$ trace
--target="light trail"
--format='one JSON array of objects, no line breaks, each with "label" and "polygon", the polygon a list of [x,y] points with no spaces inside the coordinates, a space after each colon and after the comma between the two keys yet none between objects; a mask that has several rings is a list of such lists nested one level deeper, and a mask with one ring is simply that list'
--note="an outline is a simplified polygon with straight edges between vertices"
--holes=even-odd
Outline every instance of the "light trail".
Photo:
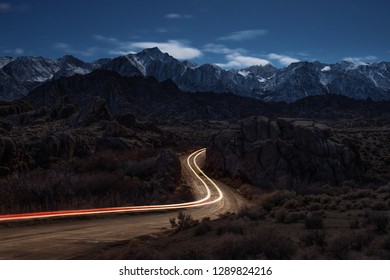
[{"label": "light trail", "polygon": [[[208,205],[219,202],[223,199],[223,194],[219,187],[201,170],[196,161],[199,156],[207,150],[204,148],[194,152],[187,157],[187,164],[195,177],[201,182],[204,187],[206,192],[206,196],[198,200],[190,202],[172,204],[137,206],[113,207],[76,210],[66,210],[42,212],[14,214],[0,215],[0,222],[22,220],[27,220],[58,217],[93,215],[100,214],[119,213],[142,212],[165,210],[180,209]],[[211,201],[211,191],[208,185],[198,173],[199,173],[214,187],[219,196]],[[195,169],[191,166],[191,157],[193,165],[194,165]]]}]

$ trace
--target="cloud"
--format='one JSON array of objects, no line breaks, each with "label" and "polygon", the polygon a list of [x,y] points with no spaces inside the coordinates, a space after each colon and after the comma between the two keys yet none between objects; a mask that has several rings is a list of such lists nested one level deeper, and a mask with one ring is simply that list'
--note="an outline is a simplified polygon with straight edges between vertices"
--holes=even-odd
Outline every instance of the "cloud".
[{"label": "cloud", "polygon": [[243,49],[231,49],[223,45],[217,44],[208,44],[203,47],[203,50],[206,52],[224,54],[227,61],[226,63],[217,63],[215,64],[223,68],[243,68],[248,67],[254,65],[260,65],[264,66],[265,65],[270,64],[270,61],[262,58],[251,56],[246,55],[247,51]]},{"label": "cloud", "polygon": [[7,12],[11,10],[12,6],[8,3],[4,2],[0,2],[0,12]]},{"label": "cloud", "polygon": [[19,12],[26,11],[30,9],[30,5],[26,4],[24,4],[14,5],[7,2],[0,2],[0,13],[3,12]]},{"label": "cloud", "polygon": [[25,52],[23,48],[17,48],[13,49],[8,49],[3,51],[4,53],[9,54],[17,55],[19,56],[24,54]]},{"label": "cloud", "polygon": [[228,61],[228,62],[224,64],[217,63],[218,66],[225,68],[243,68],[255,65],[259,65],[263,66],[271,63],[270,62],[270,61],[263,59],[255,57],[249,56],[244,56],[237,53],[232,53],[234,54],[229,54],[225,57]]},{"label": "cloud", "polygon": [[343,60],[349,62],[357,64],[363,64],[368,61],[374,61],[378,59],[377,57],[372,55],[367,55],[369,56],[361,57],[347,57],[343,58]]},{"label": "cloud", "polygon": [[209,43],[211,44],[206,44],[203,48],[204,51],[219,54],[229,54],[237,52],[246,52],[245,50],[241,49],[231,49],[221,44],[215,44]]},{"label": "cloud", "polygon": [[253,39],[260,36],[263,36],[267,35],[268,31],[264,29],[258,29],[254,30],[244,30],[230,33],[229,35],[218,38],[218,40],[227,41],[240,41]]},{"label": "cloud", "polygon": [[156,31],[158,33],[168,33],[168,29],[164,28],[157,28]]},{"label": "cloud", "polygon": [[285,66],[287,66],[291,64],[292,63],[299,62],[299,60],[286,55],[282,55],[274,53],[271,53],[267,55],[267,58],[271,60],[275,60],[279,62],[281,64]]},{"label": "cloud", "polygon": [[[95,40],[112,44],[108,48],[107,53],[110,55],[125,55],[129,53],[135,53],[136,51],[148,48],[158,47],[162,51],[168,53],[174,57],[178,59],[192,59],[198,57],[202,55],[202,53],[199,49],[191,47],[177,40],[169,40],[165,42],[143,41],[139,42],[129,41],[122,41],[116,38],[109,37],[97,34],[93,35]],[[160,32],[164,32],[166,30],[160,30]]]},{"label": "cloud", "polygon": [[165,15],[165,18],[170,19],[189,19],[193,18],[193,16],[188,14],[182,14],[174,13],[170,13]]},{"label": "cloud", "polygon": [[110,43],[119,43],[119,40],[115,38],[111,37],[107,37],[99,34],[94,34],[93,37],[95,40],[102,41]]},{"label": "cloud", "polygon": [[97,47],[88,47],[84,49],[76,49],[74,48],[70,45],[66,43],[62,42],[55,42],[52,47],[55,49],[61,50],[63,52],[67,54],[71,54],[80,55],[88,57],[95,55],[100,49]]},{"label": "cloud", "polygon": [[202,56],[202,52],[199,49],[187,46],[180,42],[175,40],[169,40],[166,42],[134,42],[129,44],[128,46],[130,50],[135,49],[142,49],[149,48],[158,47],[161,51],[169,53],[169,54],[178,59],[191,59]]}]

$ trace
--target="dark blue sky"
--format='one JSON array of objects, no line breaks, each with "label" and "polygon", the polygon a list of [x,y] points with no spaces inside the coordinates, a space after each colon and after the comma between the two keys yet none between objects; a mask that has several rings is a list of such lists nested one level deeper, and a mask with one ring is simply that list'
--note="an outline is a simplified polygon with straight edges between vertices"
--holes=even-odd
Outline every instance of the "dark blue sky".
[{"label": "dark blue sky", "polygon": [[76,0],[60,1],[48,0],[20,1],[0,0],[0,56],[7,55],[11,56],[32,55],[56,58],[66,54],[71,54],[88,61],[104,57],[111,57],[130,52],[137,52],[146,47],[158,46],[162,50],[182,60],[187,59],[197,63],[216,63],[226,68],[240,68],[255,64],[263,64],[270,62],[274,65],[280,67],[299,60],[317,60],[328,63],[344,60],[372,62],[390,60],[390,0],[331,0],[325,1],[303,0],[185,0],[150,0],[144,1],[114,0]]}]

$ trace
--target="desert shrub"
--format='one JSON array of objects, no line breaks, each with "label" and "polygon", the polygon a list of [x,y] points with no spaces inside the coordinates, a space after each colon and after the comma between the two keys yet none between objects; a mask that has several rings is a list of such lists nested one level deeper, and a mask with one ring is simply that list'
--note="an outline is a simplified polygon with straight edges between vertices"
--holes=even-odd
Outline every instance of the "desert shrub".
[{"label": "desert shrub", "polygon": [[231,234],[242,235],[244,234],[244,228],[245,226],[243,222],[238,220],[234,221],[230,221],[226,220],[228,221],[224,221],[217,227],[216,231],[217,235]]},{"label": "desert shrub", "polygon": [[76,171],[80,173],[89,172],[97,172],[99,171],[112,172],[116,170],[121,169],[128,158],[128,154],[126,153],[109,150],[103,150],[89,156],[90,157],[76,159],[74,162],[74,167]]},{"label": "desert shrub", "polygon": [[337,234],[329,238],[327,242],[327,250],[331,255],[333,257],[339,259],[346,259],[348,258],[348,254],[350,250],[350,237],[346,234]]},{"label": "desert shrub", "polygon": [[247,259],[251,257],[247,253],[248,248],[249,244],[243,236],[239,235],[226,234],[221,237],[215,242],[211,253],[213,258],[217,259],[228,260],[232,260]]},{"label": "desert shrub", "polygon": [[301,200],[295,199],[290,199],[284,202],[286,203],[283,204],[283,208],[288,209],[297,209],[297,208],[302,206],[302,204],[303,204]]},{"label": "desert shrub", "polygon": [[203,235],[213,230],[213,228],[210,220],[203,220],[195,227],[194,231],[194,235],[197,236]]},{"label": "desert shrub", "polygon": [[382,248],[388,251],[390,251],[390,235],[388,236],[384,239],[382,247],[384,247]]},{"label": "desert shrub", "polygon": [[371,196],[372,190],[368,189],[360,189],[358,190],[352,190],[350,191],[346,194],[341,197],[344,199],[359,199]]},{"label": "desert shrub", "polygon": [[105,252],[96,259],[115,259],[138,260],[149,260],[164,259],[165,257],[163,253],[161,251],[157,250],[150,246],[144,246],[141,244],[131,244],[131,243],[123,249],[122,248],[119,252],[114,250],[114,251],[110,253],[111,249]]},{"label": "desert shrub", "polygon": [[304,220],[306,216],[306,213],[304,212],[289,212],[284,219],[283,223],[295,223],[299,221]]},{"label": "desert shrub", "polygon": [[155,175],[156,162],[156,158],[149,158],[138,161],[132,160],[127,161],[127,162],[124,169],[125,169],[124,173],[129,176],[137,176],[137,177],[145,179],[151,177],[154,173]]},{"label": "desert shrub", "polygon": [[364,248],[369,246],[371,243],[374,237],[372,233],[366,230],[358,230],[360,231],[356,231],[351,235],[350,236],[351,239],[349,245],[350,243],[350,248],[354,250],[360,251]]},{"label": "desert shrub", "polygon": [[320,203],[314,202],[316,203],[310,203],[307,208],[310,211],[316,211],[322,209],[322,205]]},{"label": "desert shrub", "polygon": [[274,192],[266,194],[263,195],[260,200],[260,205],[262,205],[265,210],[269,212],[270,211],[275,207],[282,206],[284,202],[290,199],[295,198],[296,198],[296,193],[291,191],[285,190],[279,190]]},{"label": "desert shrub", "polygon": [[328,240],[328,246],[327,248],[329,253],[334,257],[340,259],[345,259],[349,258],[350,250],[361,251],[365,248],[369,246],[374,238],[373,234],[369,231],[365,230],[359,230],[351,233],[344,233],[333,236]]},{"label": "desert shrub", "polygon": [[307,247],[305,248],[301,248],[298,252],[296,258],[298,260],[319,260],[323,259],[323,257],[319,251],[318,248],[314,247]]},{"label": "desert shrub", "polygon": [[256,220],[265,219],[266,215],[266,211],[264,209],[261,205],[257,205],[250,207],[241,209],[238,213],[238,217],[246,217],[250,219],[251,220]]},{"label": "desert shrub", "polygon": [[331,203],[332,198],[329,196],[324,194],[324,195],[321,196],[320,201],[321,204],[325,204],[325,205],[329,203],[330,201]]},{"label": "desert shrub", "polygon": [[313,246],[315,245],[320,247],[324,247],[326,244],[325,240],[325,236],[326,236],[324,231],[315,230],[309,232],[305,235],[301,237],[300,236],[300,241],[307,246]]},{"label": "desert shrub", "polygon": [[342,201],[339,205],[338,211],[343,212],[344,212],[349,209],[351,208],[352,204],[350,201]]},{"label": "desert shrub", "polygon": [[316,215],[310,214],[306,216],[305,221],[305,227],[308,229],[319,229],[323,227],[323,219],[320,215]]},{"label": "desert shrub", "polygon": [[189,214],[184,214],[181,210],[178,214],[177,218],[172,218],[169,220],[172,228],[177,232],[181,231],[186,230],[198,224],[198,220],[194,220]]},{"label": "desert shrub", "polygon": [[366,219],[368,224],[371,224],[375,226],[375,229],[377,233],[384,233],[388,230],[387,229],[389,222],[389,216],[385,214],[381,213],[371,213],[373,212],[369,213]]},{"label": "desert shrub", "polygon": [[337,203],[333,202],[332,202],[328,204],[327,209],[330,210],[336,210],[337,208]]},{"label": "desert shrub", "polygon": [[266,229],[259,229],[252,234],[248,238],[250,248],[249,249],[249,254],[254,256],[258,256],[260,251],[267,259],[283,260],[281,259],[291,259],[296,251],[295,243],[288,237],[284,236],[279,233],[272,230]]},{"label": "desert shrub", "polygon": [[380,201],[376,202],[371,205],[371,209],[374,210],[378,211],[387,210],[387,206],[384,202]]},{"label": "desert shrub", "polygon": [[351,209],[362,209],[364,208],[363,204],[359,201],[354,201],[356,202],[352,203]]},{"label": "desert shrub", "polygon": [[360,226],[359,220],[358,219],[354,219],[350,221],[349,226],[350,229],[358,229]]},{"label": "desert shrub", "polygon": [[185,260],[200,260],[205,259],[204,252],[201,250],[197,248],[198,249],[191,249],[185,250],[185,251],[178,254],[176,254],[170,257],[170,259]]},{"label": "desert shrub", "polygon": [[288,213],[286,209],[282,208],[278,209],[274,211],[274,216],[277,222],[279,223],[283,223]]},{"label": "desert shrub", "polygon": [[390,184],[387,185],[379,187],[376,191],[378,193],[390,193]]},{"label": "desert shrub", "polygon": [[347,180],[343,182],[343,187],[348,188],[355,188],[357,185],[355,181],[353,180]]},{"label": "desert shrub", "polygon": [[212,254],[214,258],[219,259],[277,259],[275,260],[284,259],[290,259],[294,256],[296,249],[294,242],[289,238],[279,234],[273,230],[261,228],[263,229],[258,229],[254,232],[244,236],[227,234],[218,239],[214,246]]}]

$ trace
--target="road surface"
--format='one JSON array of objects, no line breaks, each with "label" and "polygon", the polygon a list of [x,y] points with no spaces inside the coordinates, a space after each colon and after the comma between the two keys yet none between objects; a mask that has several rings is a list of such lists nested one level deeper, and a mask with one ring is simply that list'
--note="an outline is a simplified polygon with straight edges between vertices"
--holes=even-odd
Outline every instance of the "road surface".
[{"label": "road surface", "polygon": [[[0,216],[3,221],[0,225],[0,259],[76,259],[87,251],[104,244],[115,242],[125,241],[138,236],[162,232],[170,227],[169,219],[177,216],[178,211],[183,209],[195,219],[200,219],[205,217],[216,218],[220,214],[227,212],[236,212],[248,203],[238,193],[222,183],[208,178],[199,167],[203,165],[205,157],[205,150],[203,149],[181,158],[183,176],[188,185],[192,187],[196,201],[178,204],[130,207],[123,207],[86,210],[80,213],[54,212],[43,214],[30,214],[22,216]],[[28,221],[8,223],[7,219],[28,219]],[[80,214],[83,216],[88,215],[88,217],[82,219],[72,216]],[[65,216],[72,215],[66,219],[50,218]],[[32,223],[29,219],[38,219]],[[43,216],[47,217],[42,221]],[[114,214],[118,212],[123,214]]]}]

